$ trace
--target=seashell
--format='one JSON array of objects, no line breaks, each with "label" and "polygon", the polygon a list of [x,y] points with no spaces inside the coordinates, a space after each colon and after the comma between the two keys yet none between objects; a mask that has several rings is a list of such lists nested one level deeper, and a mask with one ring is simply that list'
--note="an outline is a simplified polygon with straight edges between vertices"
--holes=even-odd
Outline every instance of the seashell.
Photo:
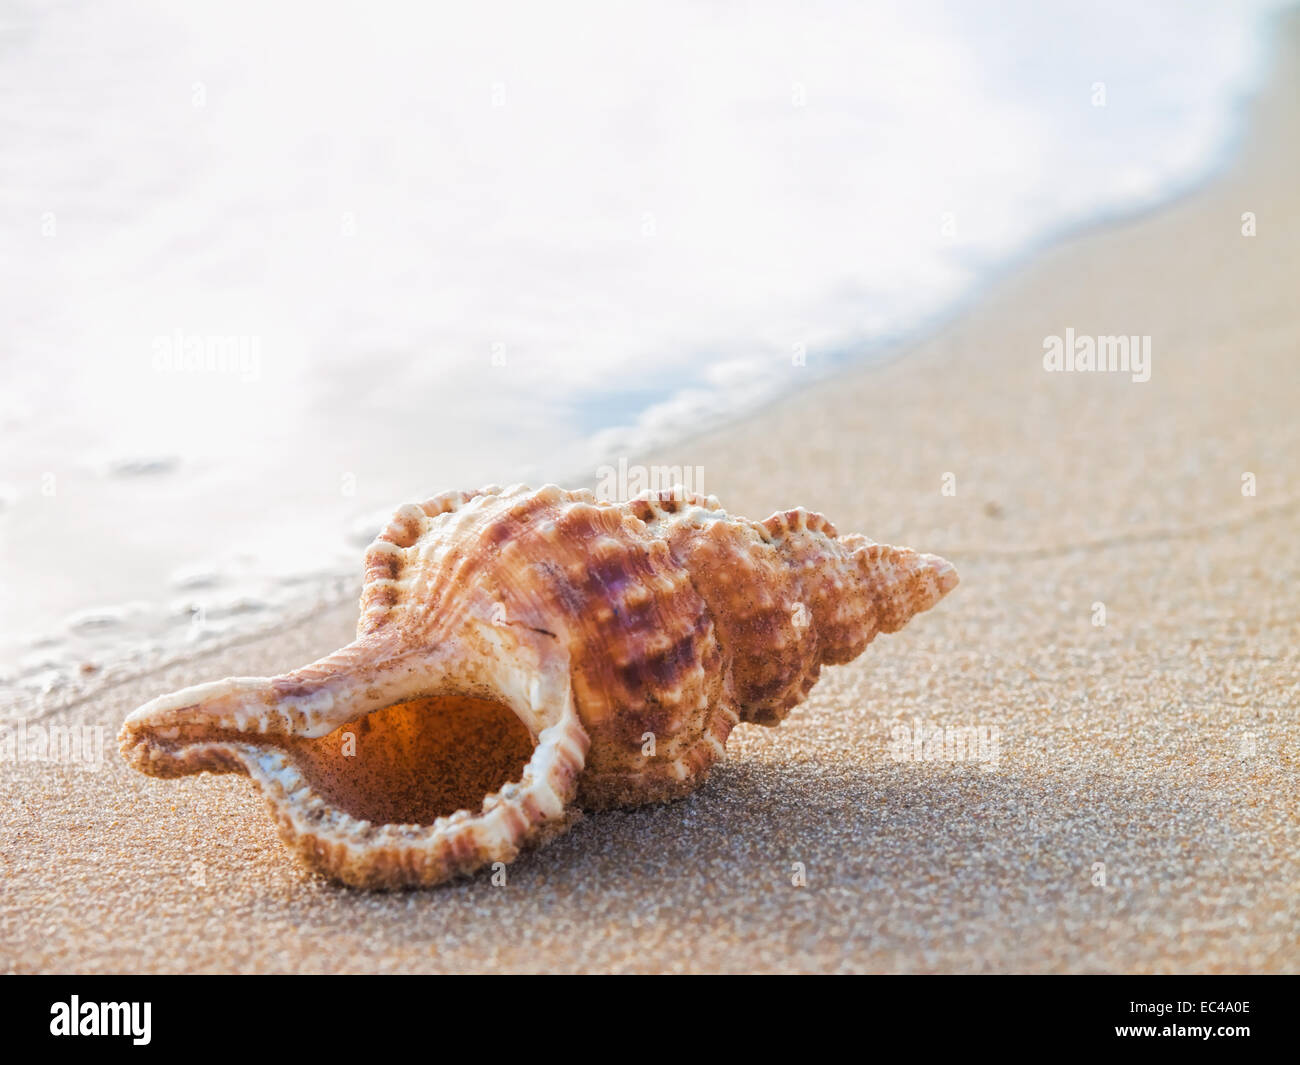
[{"label": "seashell", "polygon": [[313,869],[350,885],[371,888],[429,885],[515,856],[565,830],[579,811],[673,800],[701,785],[738,721],[775,726],[809,693],[823,665],[849,662],[880,632],[891,633],[937,602],[958,583],[954,567],[938,557],[840,535],[823,516],[796,508],[759,522],[727,514],[716,499],[676,490],[611,504],[585,491],[519,487],[443,494],[420,505],[404,505],[368,549],[356,641],[323,659],[277,678],[234,678],[203,684],[155,699],[127,717],[118,740],[133,767],[160,778],[207,771],[246,773],[266,796],[283,840]]}]

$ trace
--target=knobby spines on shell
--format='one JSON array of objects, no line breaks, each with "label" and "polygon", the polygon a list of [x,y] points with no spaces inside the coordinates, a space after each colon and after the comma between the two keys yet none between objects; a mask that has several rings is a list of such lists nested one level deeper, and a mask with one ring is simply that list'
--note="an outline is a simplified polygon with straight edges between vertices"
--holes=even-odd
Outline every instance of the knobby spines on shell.
[{"label": "knobby spines on shell", "polygon": [[[519,487],[448,493],[400,508],[366,553],[358,639],[335,654],[282,677],[230,679],[154,700],[127,719],[122,748],[136,767],[158,776],[209,770],[248,772],[268,796],[283,836],[310,865],[347,882],[371,886],[430,883],[489,861],[507,861],[522,847],[563,829],[575,806],[593,809],[672,799],[695,789],[722,753],[729,734],[739,720],[774,725],[807,696],[823,665],[849,661],[879,633],[896,631],[910,616],[935,604],[956,580],[942,559],[838,534],[826,518],[799,508],[757,522],[727,514],[715,497],[682,492],[647,493],[621,505],[551,486],[534,491]],[[468,713],[472,702],[485,730],[499,727],[482,707],[494,705],[524,724],[534,748],[517,780],[489,782],[458,811],[443,813],[418,777],[445,756],[433,744],[440,715]],[[361,762],[339,762],[331,746],[350,728],[363,737]],[[425,796],[413,807],[367,800],[376,788]],[[455,751],[467,768],[497,741],[490,732],[483,747]],[[401,812],[426,811],[406,824]]]}]

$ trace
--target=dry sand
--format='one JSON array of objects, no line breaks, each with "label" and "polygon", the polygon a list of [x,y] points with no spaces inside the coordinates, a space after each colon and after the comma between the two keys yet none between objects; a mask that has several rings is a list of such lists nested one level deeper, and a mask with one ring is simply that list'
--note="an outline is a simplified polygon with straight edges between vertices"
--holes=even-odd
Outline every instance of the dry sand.
[{"label": "dry sand", "polygon": [[[0,776],[0,943],[4,968],[19,971],[1119,971],[1300,971],[1300,739],[1300,595],[1300,325],[1296,175],[1300,170],[1300,35],[1293,19],[1273,85],[1259,103],[1236,163],[1202,190],[1153,215],[1064,242],[992,287],[975,308],[882,368],[855,370],[743,423],[647,459],[704,466],[707,490],[750,517],[798,504],[825,511],[841,528],[946,554],[959,565],[964,583],[941,606],[825,678],[780,730],[741,726],[709,783],[689,800],[665,807],[589,816],[566,837],[512,865],[505,888],[481,877],[414,894],[362,895],[316,879],[290,860],[250,784],[232,776],[156,782],[126,769],[112,750],[102,771],[10,763]],[[354,618],[349,606],[248,644],[114,686],[48,721],[105,726],[111,738],[126,713],[149,697],[199,680],[293,668],[348,639]],[[1043,338],[1071,327],[1079,334],[1151,335],[1152,379],[1043,372]],[[913,721],[998,728],[999,765],[891,760],[890,729]],[[1245,211],[1256,213],[1257,236],[1240,234]],[[807,886],[792,886],[793,863],[804,863]],[[1242,495],[1245,472],[1255,474],[1257,495]],[[955,475],[956,495],[940,493],[944,473]]]}]

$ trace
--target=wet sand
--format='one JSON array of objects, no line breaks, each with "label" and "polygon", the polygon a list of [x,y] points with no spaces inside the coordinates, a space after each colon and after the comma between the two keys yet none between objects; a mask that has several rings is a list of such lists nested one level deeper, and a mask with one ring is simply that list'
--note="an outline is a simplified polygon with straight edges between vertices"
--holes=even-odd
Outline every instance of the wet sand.
[{"label": "wet sand", "polygon": [[[1202,190],[1150,216],[1064,241],[992,286],[974,308],[883,366],[858,370],[644,462],[704,467],[705,487],[733,511],[757,518],[794,504],[824,511],[841,529],[944,554],[959,566],[963,584],[938,607],[825,678],[779,730],[740,726],[707,786],[672,806],[588,816],[561,840],[512,864],[504,888],[483,876],[412,894],[364,895],[318,880],[289,859],[248,781],[228,776],[157,782],[126,769],[112,741],[125,714],[151,696],[202,680],[291,669],[347,641],[356,615],[348,605],[263,638],[119,683],[40,722],[104,728],[108,745],[101,770],[7,762],[0,773],[0,957],[12,971],[861,971],[1206,972],[1300,970],[1300,539],[1300,262],[1294,175],[1300,170],[1300,26],[1292,18],[1276,76],[1256,107],[1236,161]],[[1044,372],[1044,338],[1065,334],[1150,336],[1152,376]],[[997,729],[997,763],[895,760],[891,740],[916,724]],[[1242,213],[1254,213],[1256,236],[1242,236]]]}]

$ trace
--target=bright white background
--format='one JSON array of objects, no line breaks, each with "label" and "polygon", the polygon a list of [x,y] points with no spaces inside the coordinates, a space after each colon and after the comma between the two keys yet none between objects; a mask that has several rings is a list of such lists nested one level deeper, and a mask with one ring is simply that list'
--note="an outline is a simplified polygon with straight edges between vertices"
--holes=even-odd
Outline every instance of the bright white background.
[{"label": "bright white background", "polygon": [[[377,511],[445,487],[593,477],[598,456],[626,454],[648,432],[677,433],[867,355],[969,294],[996,268],[1070,226],[1161,201],[1204,175],[1230,144],[1239,102],[1262,72],[1261,3],[836,3],[470,4],[102,3],[0,5],[0,548],[0,659],[25,681],[64,659],[166,634],[201,604],[213,622],[272,611],[300,580],[353,567]],[[160,370],[156,337],[254,337],[256,373]]]}]

